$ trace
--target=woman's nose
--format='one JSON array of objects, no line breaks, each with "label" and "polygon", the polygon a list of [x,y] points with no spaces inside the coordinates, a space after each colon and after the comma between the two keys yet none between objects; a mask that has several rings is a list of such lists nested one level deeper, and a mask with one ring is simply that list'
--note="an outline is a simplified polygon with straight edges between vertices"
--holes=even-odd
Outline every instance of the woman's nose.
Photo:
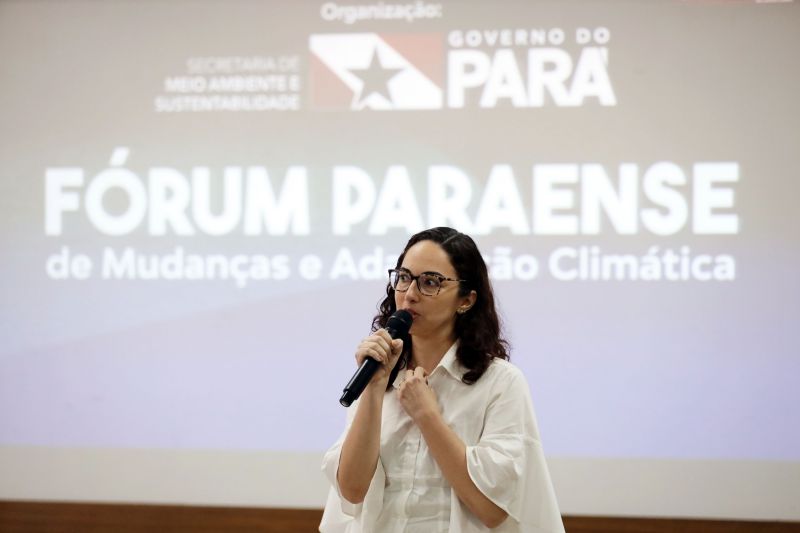
[{"label": "woman's nose", "polygon": [[405,298],[414,301],[418,301],[421,294],[419,290],[418,279],[414,279],[405,293]]}]

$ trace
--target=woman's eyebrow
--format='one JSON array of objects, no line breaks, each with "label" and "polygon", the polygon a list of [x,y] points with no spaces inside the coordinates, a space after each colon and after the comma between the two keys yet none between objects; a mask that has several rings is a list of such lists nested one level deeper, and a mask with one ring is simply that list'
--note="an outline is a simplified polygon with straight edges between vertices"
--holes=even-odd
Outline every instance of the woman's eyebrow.
[{"label": "woman's eyebrow", "polygon": [[[444,277],[448,277],[444,275],[439,272],[435,271],[424,271],[420,273],[420,275],[427,274]],[[405,267],[401,267],[397,270],[402,270],[407,272],[413,275],[413,272],[409,269]]]}]

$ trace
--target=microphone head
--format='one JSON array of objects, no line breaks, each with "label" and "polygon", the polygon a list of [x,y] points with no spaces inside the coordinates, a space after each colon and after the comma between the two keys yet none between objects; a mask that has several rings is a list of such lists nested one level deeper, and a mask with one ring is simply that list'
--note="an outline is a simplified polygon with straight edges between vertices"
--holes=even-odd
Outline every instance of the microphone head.
[{"label": "microphone head", "polygon": [[388,319],[386,327],[387,331],[389,331],[393,338],[406,337],[409,331],[413,321],[413,318],[410,312],[401,309],[398,310]]}]

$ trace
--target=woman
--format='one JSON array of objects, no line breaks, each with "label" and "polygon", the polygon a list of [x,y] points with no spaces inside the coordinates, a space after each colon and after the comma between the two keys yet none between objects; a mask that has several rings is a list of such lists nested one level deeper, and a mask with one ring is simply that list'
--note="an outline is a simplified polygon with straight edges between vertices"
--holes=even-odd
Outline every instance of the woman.
[{"label": "woman", "polygon": [[[325,456],[323,466],[332,486],[319,531],[385,532],[474,532],[492,529],[503,532],[564,532],[544,457],[524,375],[508,362],[507,344],[502,338],[486,265],[472,238],[449,228],[433,228],[412,236],[391,273],[387,294],[373,323],[373,334],[362,341],[355,352],[359,366],[365,357],[372,357],[382,364],[360,397],[348,410],[347,429]],[[406,309],[414,318],[408,339],[392,339],[383,328],[396,309]]]}]

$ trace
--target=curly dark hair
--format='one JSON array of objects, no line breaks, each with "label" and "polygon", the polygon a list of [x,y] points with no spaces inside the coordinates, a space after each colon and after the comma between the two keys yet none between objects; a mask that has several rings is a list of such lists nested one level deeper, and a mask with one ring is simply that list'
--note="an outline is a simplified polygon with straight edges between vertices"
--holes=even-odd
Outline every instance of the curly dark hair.
[{"label": "curly dark hair", "polygon": [[[462,381],[467,384],[473,384],[482,376],[494,358],[509,359],[509,344],[502,336],[500,321],[496,310],[493,292],[485,262],[472,238],[449,227],[436,227],[419,232],[411,237],[397,261],[396,268],[400,268],[408,249],[418,242],[428,240],[438,243],[445,251],[457,273],[457,277],[466,281],[459,282],[459,295],[466,296],[473,290],[477,293],[476,302],[467,313],[457,315],[454,329],[459,345],[456,356],[461,365],[469,369],[462,377]],[[390,316],[396,311],[395,292],[391,285],[387,284],[385,297],[379,305],[379,313],[373,318],[372,331],[385,327]],[[408,365],[411,353],[411,338],[404,339],[404,351],[391,373],[387,390],[391,387],[399,371]]]}]

